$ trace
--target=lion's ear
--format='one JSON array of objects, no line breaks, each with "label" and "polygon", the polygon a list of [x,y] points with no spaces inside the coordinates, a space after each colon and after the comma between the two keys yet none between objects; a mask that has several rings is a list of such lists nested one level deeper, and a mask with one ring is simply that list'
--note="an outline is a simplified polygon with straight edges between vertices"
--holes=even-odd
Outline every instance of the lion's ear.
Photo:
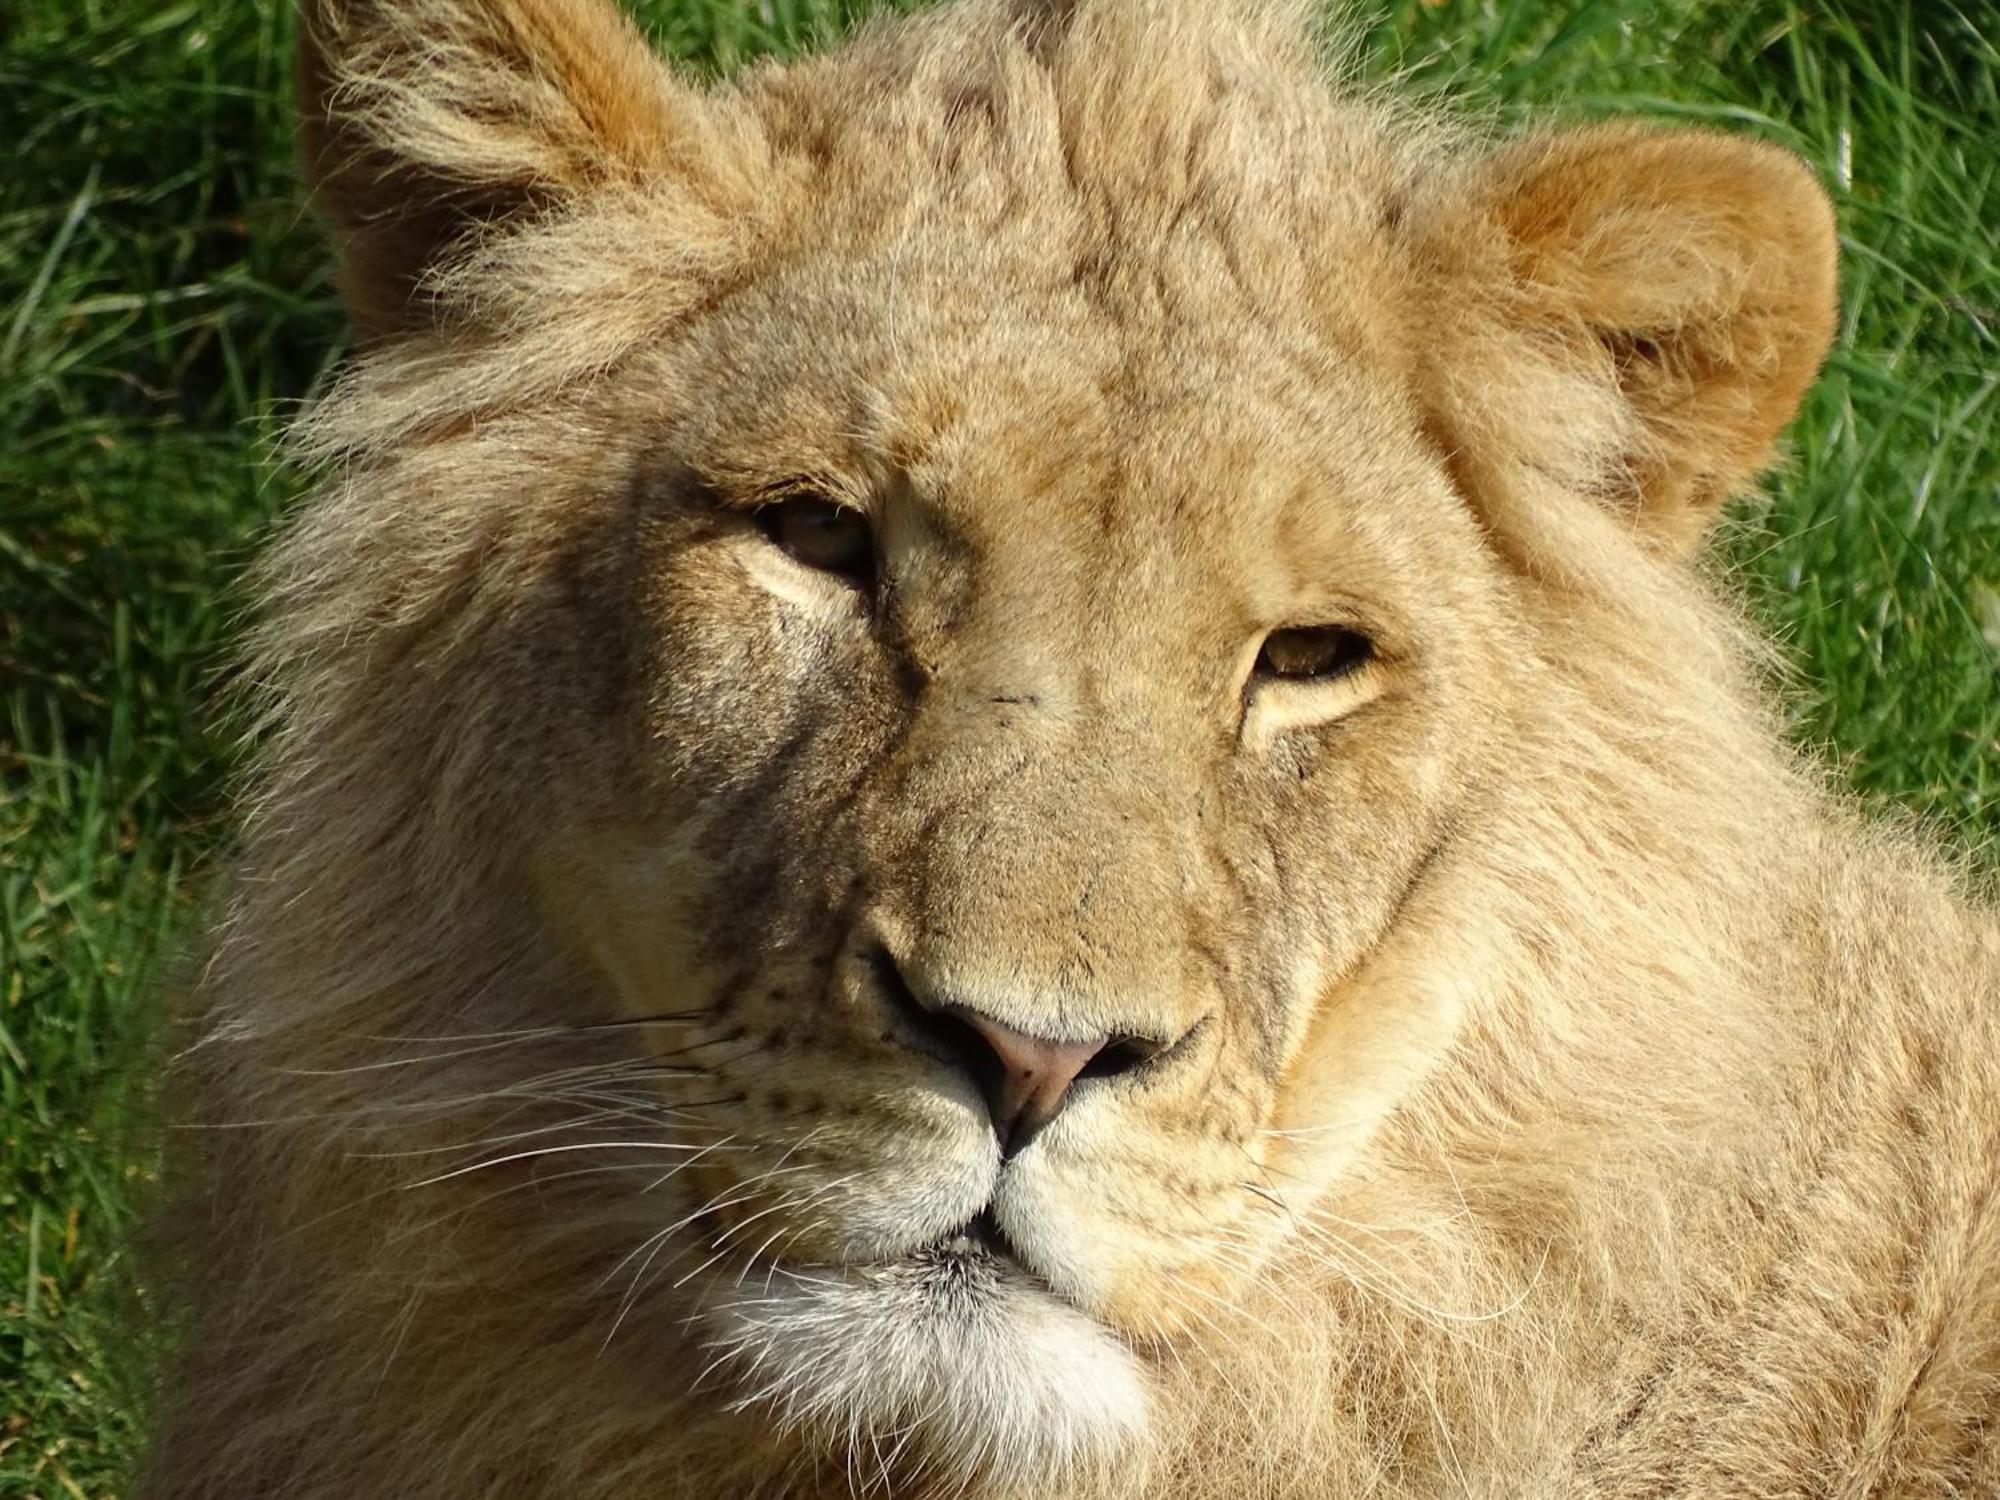
[{"label": "lion's ear", "polygon": [[[1764,143],[1699,131],[1610,126],[1564,132],[1511,144],[1479,164],[1467,195],[1437,225],[1451,240],[1442,253],[1463,341],[1446,340],[1437,357],[1465,363],[1450,376],[1453,403],[1472,416],[1470,441],[1547,443],[1545,469],[1563,469],[1670,549],[1692,546],[1722,503],[1756,475],[1825,356],[1836,324],[1836,237],[1829,201],[1804,162]],[[1481,381],[1509,385],[1509,370],[1536,371],[1511,404],[1503,389],[1475,390]],[[1560,365],[1565,382],[1545,378]]]},{"label": "lion's ear", "polygon": [[305,165],[316,199],[341,242],[344,292],[361,335],[373,338],[423,325],[434,316],[426,281],[457,249],[514,220],[550,211],[604,186],[679,177],[698,189],[723,158],[705,100],[675,80],[611,0],[302,0],[299,55],[300,107]]}]

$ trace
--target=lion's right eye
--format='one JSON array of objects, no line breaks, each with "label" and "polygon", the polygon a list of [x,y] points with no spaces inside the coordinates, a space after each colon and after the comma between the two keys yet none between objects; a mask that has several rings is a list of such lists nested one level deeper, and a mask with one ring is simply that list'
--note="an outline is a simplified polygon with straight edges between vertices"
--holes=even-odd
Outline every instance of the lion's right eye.
[{"label": "lion's right eye", "polygon": [[793,495],[760,505],[753,514],[758,526],[773,543],[803,566],[842,577],[858,586],[871,584],[875,569],[874,537],[867,518],[857,510],[816,495]]}]

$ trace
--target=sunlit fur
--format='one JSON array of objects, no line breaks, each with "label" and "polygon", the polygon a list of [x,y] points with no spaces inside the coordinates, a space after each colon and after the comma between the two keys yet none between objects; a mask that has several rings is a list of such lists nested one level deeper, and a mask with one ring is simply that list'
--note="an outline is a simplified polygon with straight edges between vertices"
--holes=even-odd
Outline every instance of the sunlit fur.
[{"label": "sunlit fur", "polygon": [[[1832,336],[1834,231],[1824,196],[1783,152],[1717,135],[1608,126],[1491,142],[1329,81],[1298,14],[1223,0],[968,1],[703,91],[675,79],[602,0],[313,0],[303,65],[306,159],[337,241],[362,352],[298,438],[324,480],[267,559],[252,674],[265,714],[234,875],[177,1075],[184,1198],[157,1286],[186,1294],[147,1496],[1074,1497],[1989,1495],[2000,1491],[2000,1048],[1995,920],[1917,839],[1864,825],[1785,748],[1762,681],[1766,657],[1697,561],[1707,524],[1766,460]],[[904,988],[1061,1040],[1130,1033],[1174,1044],[1143,1068],[1083,1080],[1054,1124],[1004,1164],[971,1077],[925,1043]],[[804,489],[857,507],[875,528],[878,577],[861,588],[774,547],[754,509]],[[1264,632],[1331,625],[1366,632],[1374,657],[1339,683],[1263,682],[1253,668]]]}]

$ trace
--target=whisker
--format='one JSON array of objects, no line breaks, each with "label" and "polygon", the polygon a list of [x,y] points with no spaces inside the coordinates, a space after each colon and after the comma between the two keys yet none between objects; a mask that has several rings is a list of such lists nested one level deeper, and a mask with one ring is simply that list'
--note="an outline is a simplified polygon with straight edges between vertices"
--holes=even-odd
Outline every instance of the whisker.
[{"label": "whisker", "polygon": [[693,1145],[652,1141],[617,1140],[573,1143],[508,1154],[500,1157],[474,1163],[407,1184],[405,1188],[412,1189],[432,1185],[474,1172],[521,1160],[583,1150],[636,1149],[667,1152],[698,1151],[704,1152],[716,1149],[713,1144],[697,1148]]},{"label": "whisker", "polygon": [[422,1035],[403,1035],[372,1033],[357,1034],[360,1040],[395,1045],[415,1045],[499,1042],[526,1042],[553,1037],[664,1024],[691,1022],[716,1013],[710,1008],[657,1013],[649,1016],[608,1019],[603,1021],[568,1023],[497,1031]]}]

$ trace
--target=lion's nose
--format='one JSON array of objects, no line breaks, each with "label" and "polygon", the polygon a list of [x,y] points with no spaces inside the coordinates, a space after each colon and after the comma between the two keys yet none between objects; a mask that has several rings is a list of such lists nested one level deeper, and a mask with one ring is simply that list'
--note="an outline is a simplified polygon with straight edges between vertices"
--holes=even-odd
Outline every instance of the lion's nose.
[{"label": "lion's nose", "polygon": [[1060,1041],[1023,1033],[965,1006],[947,1006],[942,1013],[962,1023],[970,1033],[967,1061],[981,1084],[1004,1158],[1014,1156],[1057,1115],[1069,1096],[1071,1085],[1106,1051],[1111,1039],[1100,1036],[1078,1041]]},{"label": "lion's nose", "polygon": [[1023,1032],[965,1004],[932,1002],[909,984],[885,953],[878,967],[896,1005],[924,1043],[967,1072],[981,1087],[1004,1159],[1014,1157],[1062,1110],[1077,1079],[1126,1073],[1164,1050],[1166,1043],[1137,1035],[1098,1035],[1077,1039],[1060,1039]]}]

